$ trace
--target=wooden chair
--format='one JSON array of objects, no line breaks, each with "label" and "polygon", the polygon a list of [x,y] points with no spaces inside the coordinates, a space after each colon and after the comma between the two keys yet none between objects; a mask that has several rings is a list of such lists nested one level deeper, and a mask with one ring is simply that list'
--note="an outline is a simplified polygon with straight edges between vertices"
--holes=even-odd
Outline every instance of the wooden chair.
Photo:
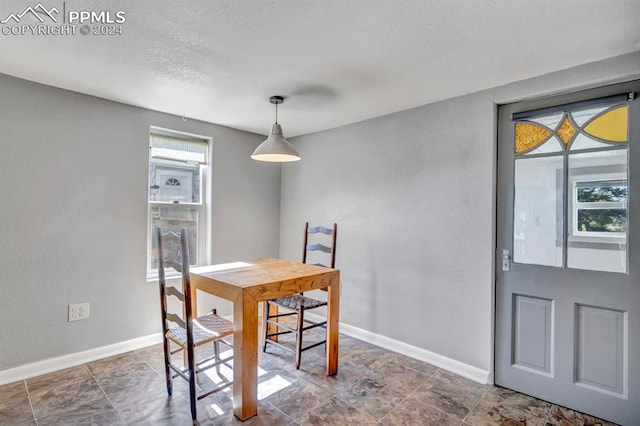
[{"label": "wooden chair", "polygon": [[[173,390],[173,378],[180,376],[189,383],[190,403],[193,422],[197,420],[196,401],[232,385],[232,381],[223,380],[221,384],[209,391],[196,394],[196,375],[215,366],[220,374],[220,365],[224,364],[231,369],[229,362],[233,357],[221,359],[219,346],[221,342],[231,347],[223,338],[233,334],[233,323],[217,315],[215,309],[210,314],[193,319],[190,292],[189,260],[186,230],[181,228],[180,236],[173,232],[162,233],[161,227],[156,227],[158,258],[158,268],[163,338],[167,392],[171,397]],[[166,284],[165,268],[173,268],[182,274],[182,291]],[[212,342],[214,346],[214,356],[196,362],[196,348]],[[177,298],[182,304],[182,316],[167,311],[169,295]],[[182,367],[172,363],[172,355],[183,352],[184,363]],[[176,348],[172,350],[172,342]]]},{"label": "wooden chair", "polygon": [[[326,321],[314,322],[303,318],[305,311],[328,305],[326,301],[311,298],[301,293],[267,301],[264,306],[263,336],[264,334],[263,352],[265,352],[268,344],[272,344],[291,352],[295,352],[296,369],[300,369],[301,356],[302,352],[326,343],[326,339],[307,346],[303,348],[303,333],[307,330],[318,327],[326,328]],[[317,263],[313,264],[320,266],[335,268],[336,239],[337,235],[337,226],[335,222],[332,229],[321,226],[309,227],[308,221],[305,226],[302,263],[308,263],[308,256],[310,252],[318,252],[331,259],[329,264]],[[276,337],[293,332],[296,338],[295,350],[278,342]],[[309,237],[316,234],[322,234],[330,237],[330,246],[319,243],[309,244]],[[290,316],[297,315],[296,328],[290,327],[278,321],[280,317]],[[286,313],[279,313],[279,308],[284,308]]]}]

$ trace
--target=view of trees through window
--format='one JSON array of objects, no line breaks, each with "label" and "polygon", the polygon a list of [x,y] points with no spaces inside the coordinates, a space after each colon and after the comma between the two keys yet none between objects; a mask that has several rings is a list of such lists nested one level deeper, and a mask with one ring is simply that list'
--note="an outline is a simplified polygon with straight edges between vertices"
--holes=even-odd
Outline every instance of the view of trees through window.
[{"label": "view of trees through window", "polygon": [[605,203],[626,203],[627,199],[627,188],[626,184],[618,184],[620,185],[600,186],[601,185],[586,186],[577,188],[577,199],[579,207],[586,206],[581,203],[593,203],[593,208],[578,208],[577,215],[577,229],[581,232],[596,232],[619,233],[625,233],[627,229],[627,212],[626,208],[599,208],[598,204]]}]

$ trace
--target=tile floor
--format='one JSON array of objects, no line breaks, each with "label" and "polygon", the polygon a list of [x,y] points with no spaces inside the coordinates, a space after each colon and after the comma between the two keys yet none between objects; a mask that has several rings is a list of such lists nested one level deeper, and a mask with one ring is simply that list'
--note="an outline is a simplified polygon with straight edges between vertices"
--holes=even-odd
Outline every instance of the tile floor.
[{"label": "tile floor", "polygon": [[[610,425],[595,418],[495,386],[482,385],[433,366],[346,336],[340,336],[340,371],[336,377],[325,377],[323,346],[304,352],[301,369],[296,371],[293,362],[293,355],[271,346],[266,354],[260,354],[259,389],[259,415],[247,421],[246,425],[472,425]],[[168,400],[165,388],[161,345],[150,347],[0,387],[0,425],[58,425],[81,424],[114,425],[130,424],[153,425],[191,425],[186,382],[176,377],[174,396]],[[233,417],[230,389],[201,400],[197,406],[200,425],[224,425],[243,424]],[[205,388],[218,378],[214,372],[209,376],[200,377],[201,386]]]}]

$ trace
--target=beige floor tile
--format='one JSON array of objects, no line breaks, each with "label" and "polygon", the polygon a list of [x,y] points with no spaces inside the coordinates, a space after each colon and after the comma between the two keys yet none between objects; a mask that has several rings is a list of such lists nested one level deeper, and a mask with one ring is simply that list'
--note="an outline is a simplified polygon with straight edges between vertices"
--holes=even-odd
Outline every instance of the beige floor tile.
[{"label": "beige floor tile", "polygon": [[478,402],[484,393],[486,389],[470,381],[471,383],[443,380],[437,376],[433,376],[408,397],[438,408],[449,414],[456,415],[460,420],[464,419],[471,410]]},{"label": "beige floor tile", "polygon": [[73,368],[27,380],[27,386],[36,420],[53,416],[58,416],[64,413],[74,411],[82,407],[105,399],[104,393],[98,384],[90,374],[85,365]]},{"label": "beige floor tile", "polygon": [[393,361],[377,364],[374,369],[368,369],[366,373],[367,377],[387,385],[393,390],[407,394],[411,393],[424,383],[432,375],[428,373],[426,374],[407,367],[403,364]]},{"label": "beige floor tile", "polygon": [[369,378],[364,378],[357,382],[347,390],[336,395],[338,399],[356,408],[369,414],[376,419],[382,418],[405,399],[406,395],[393,390],[388,386]]},{"label": "beige floor tile", "polygon": [[312,425],[325,426],[362,425],[376,425],[377,419],[369,414],[356,408],[349,404],[336,398],[332,398],[323,404],[307,413],[298,419],[296,419],[296,423],[302,426]]},{"label": "beige floor tile", "polygon": [[614,426],[614,424],[597,418],[562,407],[554,405],[548,419],[547,425],[560,426]]},{"label": "beige floor tile", "polygon": [[395,408],[391,412],[381,419],[381,423],[388,426],[394,426],[398,425],[409,426],[438,425],[447,426],[458,426],[461,422],[458,417],[446,413],[434,407],[414,399],[408,398]]},{"label": "beige floor tile", "polygon": [[28,395],[26,386],[24,381],[18,382],[2,386],[0,386],[0,424],[16,424],[24,425],[35,424],[35,422]]},{"label": "beige floor tile", "polygon": [[496,387],[492,387],[485,394],[476,406],[464,420],[468,423],[474,426],[503,425],[527,425],[531,426],[544,425],[551,408],[551,404],[507,389]]}]

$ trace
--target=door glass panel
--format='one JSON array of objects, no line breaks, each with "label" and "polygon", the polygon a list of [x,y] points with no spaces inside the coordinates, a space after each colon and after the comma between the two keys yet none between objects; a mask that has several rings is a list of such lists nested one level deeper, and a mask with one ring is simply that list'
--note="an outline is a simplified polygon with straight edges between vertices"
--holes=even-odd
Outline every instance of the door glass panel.
[{"label": "door glass panel", "polygon": [[590,121],[584,126],[583,131],[591,136],[605,141],[621,143],[627,142],[628,138],[628,105],[621,105],[609,109],[598,115]]},{"label": "door glass panel", "polygon": [[570,148],[572,151],[588,149],[593,148],[597,148],[608,147],[609,145],[605,143],[597,141],[581,133],[576,137],[572,143]]},{"label": "door glass panel", "polygon": [[569,155],[568,213],[567,266],[572,268],[627,273],[627,231],[628,227],[627,202],[628,195],[627,160],[627,148]]},{"label": "door glass panel", "polygon": [[526,152],[525,155],[539,154],[548,153],[561,152],[563,149],[561,143],[555,136],[551,136],[548,140],[541,145],[531,151]]},{"label": "door glass panel", "polygon": [[569,146],[573,140],[576,135],[578,131],[572,120],[569,115],[566,115],[561,125],[556,131],[556,133],[563,142],[565,146]]},{"label": "door glass panel", "polygon": [[525,122],[519,122],[515,124],[515,152],[518,154],[525,153],[538,147],[545,143],[552,134],[551,130],[535,123]]},{"label": "door glass panel", "polygon": [[529,118],[528,121],[535,122],[541,124],[550,129],[555,130],[559,126],[560,122],[564,117],[564,113],[560,112],[561,113],[555,113],[551,115],[542,116]]},{"label": "door glass panel", "polygon": [[551,156],[536,158],[519,158],[515,160],[515,172],[514,231],[513,258],[515,263],[521,263],[554,266],[563,266],[563,156]]},{"label": "door glass panel", "polygon": [[605,106],[606,107],[599,107],[591,108],[573,112],[572,116],[576,124],[581,127],[587,122],[593,119],[597,115],[609,108]]}]

